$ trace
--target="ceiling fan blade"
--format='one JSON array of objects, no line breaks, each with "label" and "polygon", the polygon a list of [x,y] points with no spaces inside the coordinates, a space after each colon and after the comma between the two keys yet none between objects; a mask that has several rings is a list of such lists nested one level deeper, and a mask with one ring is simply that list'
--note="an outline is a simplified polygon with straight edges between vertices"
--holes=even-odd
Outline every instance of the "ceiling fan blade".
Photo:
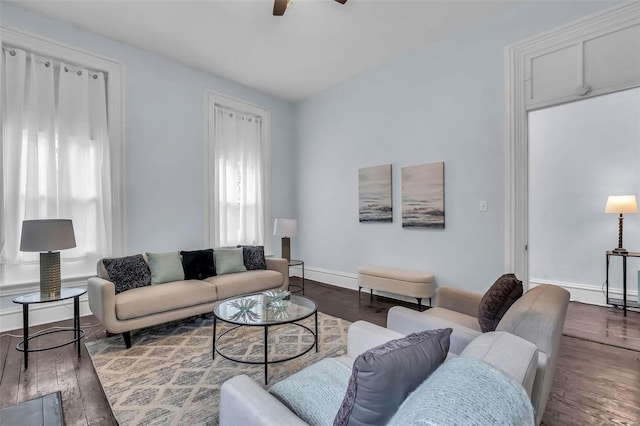
[{"label": "ceiling fan blade", "polygon": [[347,0],[334,0],[342,4],[345,4]]},{"label": "ceiling fan blade", "polygon": [[290,0],[274,0],[273,15],[274,16],[283,16],[287,8],[289,1]]}]

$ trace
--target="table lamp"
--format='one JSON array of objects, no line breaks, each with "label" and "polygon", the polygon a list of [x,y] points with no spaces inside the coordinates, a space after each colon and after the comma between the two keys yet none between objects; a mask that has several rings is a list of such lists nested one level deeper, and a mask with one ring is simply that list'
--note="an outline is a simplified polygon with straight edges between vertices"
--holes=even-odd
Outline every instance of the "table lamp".
[{"label": "table lamp", "polygon": [[623,214],[627,213],[638,213],[636,197],[634,195],[623,195],[621,196],[609,196],[605,208],[605,213],[614,213],[619,214],[619,228],[618,247],[613,250],[613,252],[620,253],[627,253],[627,250],[623,248]]},{"label": "table lamp", "polygon": [[297,235],[297,222],[295,219],[275,218],[274,231],[273,235],[282,237],[282,257],[287,259],[289,261],[291,260],[290,249],[290,237]]},{"label": "table lamp", "polygon": [[26,252],[40,252],[40,292],[43,294],[59,294],[61,287],[60,260],[60,254],[59,250],[67,249],[76,247],[72,221],[68,219],[45,219],[41,220],[23,220],[20,250]]}]

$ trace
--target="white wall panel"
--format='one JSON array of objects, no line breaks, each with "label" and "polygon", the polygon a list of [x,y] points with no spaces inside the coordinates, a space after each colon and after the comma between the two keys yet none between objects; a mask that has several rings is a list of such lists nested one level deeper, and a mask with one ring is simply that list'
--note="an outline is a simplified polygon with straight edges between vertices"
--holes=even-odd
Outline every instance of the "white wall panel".
[{"label": "white wall panel", "polygon": [[622,86],[631,86],[640,84],[640,24],[625,29],[607,34],[601,37],[584,42],[585,74],[585,82],[594,88],[594,90]]},{"label": "white wall panel", "polygon": [[[542,107],[596,96],[616,90],[628,89],[640,85],[640,24],[623,23],[610,30],[595,34],[584,34],[572,37],[563,36],[563,40],[556,43],[546,40],[540,42],[540,49],[526,58],[526,68],[527,89],[526,105],[529,110]],[[583,84],[586,88],[581,92],[579,88]]]}]

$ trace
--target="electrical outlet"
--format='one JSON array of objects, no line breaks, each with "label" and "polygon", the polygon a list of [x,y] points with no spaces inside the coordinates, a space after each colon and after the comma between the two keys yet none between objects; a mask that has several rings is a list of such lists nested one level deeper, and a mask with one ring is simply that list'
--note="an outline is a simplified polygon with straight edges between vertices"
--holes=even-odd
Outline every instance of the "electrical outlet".
[{"label": "electrical outlet", "polygon": [[487,212],[488,210],[488,201],[484,200],[481,200],[479,204],[479,208],[481,212]]}]

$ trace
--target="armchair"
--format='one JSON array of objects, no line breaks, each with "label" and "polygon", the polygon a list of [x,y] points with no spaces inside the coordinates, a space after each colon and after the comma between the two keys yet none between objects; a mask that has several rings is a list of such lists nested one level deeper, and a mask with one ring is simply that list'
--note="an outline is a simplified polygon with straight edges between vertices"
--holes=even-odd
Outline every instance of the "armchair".
[{"label": "armchair", "polygon": [[[569,292],[560,287],[552,285],[540,285],[528,291],[511,306],[498,324],[496,331],[505,331],[531,342],[538,348],[538,365],[531,396],[536,416],[536,424],[540,424],[550,392],[560,347],[560,341],[569,301]],[[423,330],[449,327],[454,330],[451,336],[450,352],[459,354],[477,337],[483,334],[477,318],[479,305],[483,295],[464,290],[447,287],[443,287],[438,290],[436,297],[436,307],[423,312],[419,312],[401,307],[390,308],[387,319],[387,328],[403,334],[408,334]]]}]

